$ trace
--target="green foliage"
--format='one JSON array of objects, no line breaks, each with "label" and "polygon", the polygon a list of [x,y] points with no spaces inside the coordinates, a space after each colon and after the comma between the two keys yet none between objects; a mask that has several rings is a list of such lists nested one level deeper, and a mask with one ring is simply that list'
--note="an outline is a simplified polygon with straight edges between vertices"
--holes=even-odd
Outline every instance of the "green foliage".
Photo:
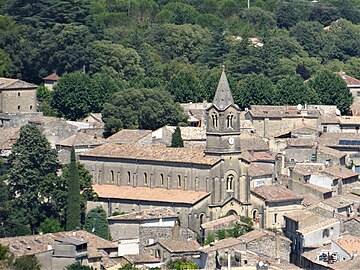
[{"label": "green foliage", "polygon": [[183,139],[182,138],[181,133],[181,129],[177,126],[173,134],[172,133],[171,147],[179,148],[180,147],[184,147]]},{"label": "green foliage", "polygon": [[338,76],[327,70],[323,70],[318,73],[313,80],[310,80],[309,85],[318,95],[322,104],[331,105],[336,105],[342,114],[346,114],[349,110],[351,103],[352,105],[353,98],[351,94],[344,81]]},{"label": "green foliage", "polygon": [[36,97],[39,104],[38,111],[43,112],[44,115],[47,116],[56,116],[56,112],[52,107],[53,93],[46,87],[42,85],[37,88],[37,90]]},{"label": "green foliage", "polygon": [[40,224],[39,228],[39,231],[43,233],[50,233],[59,232],[63,231],[63,228],[62,228],[60,223],[59,220],[52,218],[47,218]]},{"label": "green foliage", "polygon": [[39,270],[41,269],[40,264],[37,258],[33,255],[26,255],[19,257],[15,260],[14,267],[15,270]]},{"label": "green foliage", "polygon": [[59,216],[58,208],[62,209],[64,205],[57,201],[57,192],[62,189],[61,181],[57,174],[59,167],[55,150],[51,149],[50,145],[46,138],[42,135],[35,125],[28,124],[22,127],[20,131],[20,137],[12,148],[12,152],[9,157],[7,165],[9,169],[6,176],[10,191],[9,193],[13,210],[11,214],[13,220],[22,225],[29,224],[32,233],[41,223],[51,212],[55,218]]},{"label": "green foliage", "polygon": [[227,232],[225,229],[220,229],[222,230],[218,230],[215,235],[217,236],[215,237],[219,240],[225,239],[227,235],[226,236]]},{"label": "green foliage", "polygon": [[126,264],[123,266],[117,269],[120,270],[134,270],[138,269],[134,266],[128,263],[129,264]]},{"label": "green foliage", "polygon": [[176,125],[180,122],[185,120],[184,116],[179,105],[175,103],[169,93],[160,89],[125,89],[125,90],[115,93],[110,103],[105,104],[104,109],[102,112],[106,135],[112,134],[123,128],[146,129],[154,130],[165,125]]},{"label": "green foliage", "polygon": [[94,234],[107,240],[109,240],[109,231],[106,212],[100,207],[98,205],[98,207],[91,209],[89,213],[86,216],[84,228],[87,231]]},{"label": "green foliage", "polygon": [[81,210],[81,199],[80,192],[79,173],[76,160],[74,146],[71,149],[71,154],[69,168],[69,174],[67,179],[68,193],[68,197],[66,211],[66,230],[74,230],[80,228]]},{"label": "green foliage", "polygon": [[170,260],[167,264],[168,269],[184,270],[187,269],[199,269],[198,265],[195,262],[188,260],[184,257],[184,258],[172,260]]},{"label": "green foliage", "polygon": [[95,268],[88,266],[82,265],[78,262],[76,262],[70,265],[65,268],[67,270],[92,270]]},{"label": "green foliage", "polygon": [[211,243],[215,241],[215,234],[211,232],[209,232],[206,237],[205,241],[204,242],[205,245],[209,245]]},{"label": "green foliage", "polygon": [[0,244],[0,261],[5,261],[9,258],[8,247],[4,246]]}]

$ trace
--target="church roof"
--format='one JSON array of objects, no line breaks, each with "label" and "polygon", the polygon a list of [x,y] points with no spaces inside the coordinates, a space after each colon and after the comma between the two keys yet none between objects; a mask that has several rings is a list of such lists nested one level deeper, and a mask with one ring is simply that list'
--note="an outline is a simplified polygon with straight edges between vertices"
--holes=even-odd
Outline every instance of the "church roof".
[{"label": "church roof", "polygon": [[28,89],[33,90],[37,88],[37,86],[21,80],[17,79],[12,79],[8,78],[0,77],[0,90],[15,90],[20,89],[24,90]]},{"label": "church roof", "polygon": [[213,105],[214,105],[219,109],[224,109],[228,107],[230,105],[234,105],[234,101],[225,72],[225,70],[223,69],[218,85],[213,101]]},{"label": "church roof", "polygon": [[85,153],[80,154],[80,156],[106,157],[113,158],[129,159],[142,160],[154,161],[173,162],[177,162],[195,164],[212,165],[218,162],[220,158],[206,157],[203,152],[197,149],[185,148],[174,148],[168,147],[161,145],[141,146],[121,144],[116,144],[110,143],[98,147]]}]

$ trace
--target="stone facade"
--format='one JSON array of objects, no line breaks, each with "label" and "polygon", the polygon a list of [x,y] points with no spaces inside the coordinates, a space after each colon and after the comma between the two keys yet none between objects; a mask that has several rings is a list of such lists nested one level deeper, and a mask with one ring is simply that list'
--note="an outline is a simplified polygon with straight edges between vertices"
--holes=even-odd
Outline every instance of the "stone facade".
[{"label": "stone facade", "polygon": [[14,79],[0,78],[0,112],[7,114],[24,113],[33,113],[37,111],[36,102],[36,92],[37,86],[23,81]]}]

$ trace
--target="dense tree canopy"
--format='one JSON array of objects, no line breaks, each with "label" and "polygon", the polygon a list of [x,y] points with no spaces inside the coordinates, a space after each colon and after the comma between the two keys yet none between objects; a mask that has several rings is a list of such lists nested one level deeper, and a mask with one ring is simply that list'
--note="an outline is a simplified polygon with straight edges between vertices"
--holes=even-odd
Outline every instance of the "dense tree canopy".
[{"label": "dense tree canopy", "polygon": [[109,240],[109,231],[107,219],[107,213],[99,206],[97,207],[92,209],[87,213],[84,228],[87,231],[105,239]]}]

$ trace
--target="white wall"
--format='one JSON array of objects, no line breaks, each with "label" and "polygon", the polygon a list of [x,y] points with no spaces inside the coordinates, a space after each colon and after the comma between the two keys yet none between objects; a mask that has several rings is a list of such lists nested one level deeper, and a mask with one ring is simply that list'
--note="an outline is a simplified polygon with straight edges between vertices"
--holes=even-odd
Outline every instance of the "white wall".
[{"label": "white wall", "polygon": [[135,255],[139,254],[139,238],[134,238],[136,239],[131,239],[121,240],[119,241],[118,250],[118,256],[131,255]]},{"label": "white wall", "polygon": [[332,189],[332,185],[333,181],[330,177],[326,175],[322,175],[318,174],[316,175],[312,174],[310,177],[309,182],[310,183],[315,185],[318,186],[325,188]]}]

